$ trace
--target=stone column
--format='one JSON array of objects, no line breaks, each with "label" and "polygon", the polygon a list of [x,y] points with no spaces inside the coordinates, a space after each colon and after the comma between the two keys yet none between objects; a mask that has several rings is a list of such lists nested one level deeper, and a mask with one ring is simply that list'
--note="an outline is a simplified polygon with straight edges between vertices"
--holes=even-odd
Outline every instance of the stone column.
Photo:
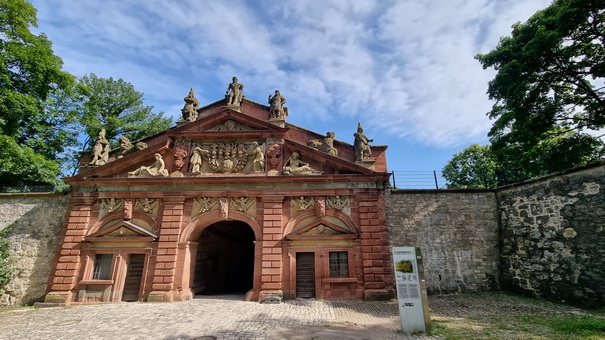
[{"label": "stone column", "polygon": [[368,300],[387,299],[391,297],[392,293],[392,268],[390,257],[389,241],[384,206],[384,201],[381,196],[377,195],[358,195],[358,209],[361,232],[361,242],[362,262],[364,285],[364,299]]},{"label": "stone column", "polygon": [[283,226],[284,222],[283,211],[283,196],[264,196],[262,199],[263,208],[262,212],[262,239],[261,244],[262,250],[262,254],[260,262],[261,268],[261,285],[259,295],[259,301],[263,301],[274,297],[283,298],[282,281],[283,273],[282,250]]},{"label": "stone column", "polygon": [[176,289],[175,280],[175,275],[177,267],[182,267],[184,258],[182,256],[181,261],[177,261],[178,244],[178,240],[183,224],[183,216],[185,197],[179,196],[173,197],[163,197],[164,206],[159,235],[159,241],[157,247],[155,266],[153,273],[152,286],[152,290],[147,298],[147,302],[168,302],[173,301]]},{"label": "stone column", "polygon": [[67,213],[57,249],[57,253],[54,267],[49,278],[49,287],[44,302],[49,303],[69,304],[73,299],[73,292],[76,287],[81,265],[81,255],[82,243],[90,225],[91,213],[95,198],[89,197],[74,197],[70,199]]}]

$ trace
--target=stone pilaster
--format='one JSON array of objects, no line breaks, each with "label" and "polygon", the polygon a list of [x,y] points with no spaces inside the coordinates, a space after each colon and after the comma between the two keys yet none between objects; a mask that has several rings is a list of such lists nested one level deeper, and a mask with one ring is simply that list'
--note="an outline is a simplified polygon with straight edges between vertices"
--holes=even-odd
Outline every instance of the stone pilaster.
[{"label": "stone pilaster", "polygon": [[44,302],[49,303],[69,304],[73,299],[73,292],[76,287],[81,264],[81,253],[83,241],[90,225],[92,207],[95,199],[90,197],[76,197],[71,199],[65,221],[57,251],[55,265],[51,272],[48,285],[49,287]]},{"label": "stone pilaster", "polygon": [[383,299],[391,298],[392,293],[392,273],[390,261],[389,238],[387,229],[385,212],[383,206],[384,203],[382,197],[375,195],[358,195],[358,209],[361,233],[361,242],[362,262],[364,286],[364,299],[368,300]]},{"label": "stone pilaster", "polygon": [[283,212],[283,196],[266,196],[262,198],[263,211],[262,224],[262,248],[263,250],[261,258],[261,290],[259,294],[259,301],[263,301],[268,297],[277,297],[281,298],[283,295],[282,278],[283,272],[283,259],[282,244],[284,219]]},{"label": "stone pilaster", "polygon": [[163,197],[164,206],[162,218],[156,255],[155,267],[153,272],[152,287],[152,291],[148,296],[147,301],[154,302],[169,302],[174,300],[175,287],[175,275],[177,267],[185,264],[177,262],[178,240],[183,224],[183,213],[185,201],[185,197],[177,196],[173,197]]}]

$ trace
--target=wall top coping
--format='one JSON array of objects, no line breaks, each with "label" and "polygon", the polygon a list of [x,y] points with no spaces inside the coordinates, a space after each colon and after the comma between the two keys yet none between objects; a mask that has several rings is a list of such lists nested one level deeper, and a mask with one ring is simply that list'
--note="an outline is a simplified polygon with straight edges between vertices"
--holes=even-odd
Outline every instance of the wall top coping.
[{"label": "wall top coping", "polygon": [[600,161],[586,165],[549,174],[540,177],[529,179],[524,181],[503,186],[496,188],[497,193],[498,192],[526,185],[548,180],[554,177],[558,177],[570,174],[601,167],[605,168],[605,160]]},{"label": "wall top coping", "polygon": [[37,192],[33,193],[0,193],[0,198],[13,198],[32,197],[45,197],[62,196],[66,196],[70,193],[47,192]]},{"label": "wall top coping", "polygon": [[425,194],[448,193],[495,193],[497,189],[466,188],[453,188],[449,189],[390,189],[391,194],[408,194],[412,193],[417,194]]}]

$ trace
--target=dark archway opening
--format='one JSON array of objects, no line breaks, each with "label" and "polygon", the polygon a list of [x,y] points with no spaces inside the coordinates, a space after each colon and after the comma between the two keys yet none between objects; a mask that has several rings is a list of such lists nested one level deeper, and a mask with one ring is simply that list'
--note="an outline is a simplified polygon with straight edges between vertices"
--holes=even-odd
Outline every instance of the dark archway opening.
[{"label": "dark archway opening", "polygon": [[253,287],[255,238],[252,228],[246,223],[239,221],[221,221],[208,226],[202,233],[199,239],[195,265],[194,279],[192,288],[195,295],[238,294],[247,292]]}]

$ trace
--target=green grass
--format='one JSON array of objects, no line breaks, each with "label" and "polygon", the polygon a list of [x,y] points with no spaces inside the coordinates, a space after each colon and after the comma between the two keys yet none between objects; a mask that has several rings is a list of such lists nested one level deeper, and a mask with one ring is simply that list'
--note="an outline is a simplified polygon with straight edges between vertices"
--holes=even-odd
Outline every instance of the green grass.
[{"label": "green grass", "polygon": [[605,319],[597,319],[593,317],[584,316],[576,320],[563,320],[560,322],[552,325],[553,329],[563,333],[572,334],[591,336],[596,335],[603,335],[605,338]]},{"label": "green grass", "polygon": [[496,316],[468,318],[448,318],[433,320],[433,324],[429,334],[443,337],[449,340],[476,339],[538,339],[545,340],[550,339],[573,340],[579,339],[592,340],[605,340],[605,319],[589,315],[580,315],[569,313],[550,313],[538,315]]}]

